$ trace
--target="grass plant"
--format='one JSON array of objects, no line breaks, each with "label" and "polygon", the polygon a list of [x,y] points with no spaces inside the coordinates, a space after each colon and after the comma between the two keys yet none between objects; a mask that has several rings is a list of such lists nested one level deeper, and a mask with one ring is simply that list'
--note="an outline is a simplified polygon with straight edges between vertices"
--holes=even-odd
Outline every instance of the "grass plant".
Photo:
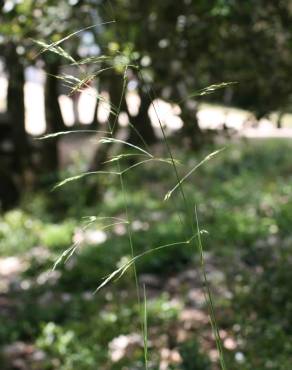
[{"label": "grass plant", "polygon": [[[175,158],[159,113],[159,106],[154,102],[156,97],[144,78],[143,73],[138,66],[128,62],[123,64],[123,58],[118,58],[118,66],[115,58],[108,56],[101,56],[86,58],[76,61],[60,46],[63,42],[85,30],[85,29],[73,33],[54,43],[37,42],[42,48],[39,53],[52,52],[64,58],[70,63],[78,67],[82,73],[80,78],[66,75],[55,76],[72,89],[70,95],[80,91],[89,86],[89,82],[93,79],[101,76],[105,71],[117,69],[121,71],[122,89],[118,106],[114,106],[111,102],[107,102],[110,107],[109,117],[106,130],[85,130],[58,132],[43,136],[39,139],[53,140],[59,136],[80,133],[93,133],[99,136],[99,145],[117,145],[121,146],[121,152],[105,161],[105,169],[85,172],[64,179],[56,185],[54,189],[64,186],[71,182],[80,180],[88,176],[118,176],[120,183],[120,187],[124,203],[124,216],[122,220],[105,215],[100,217],[92,216],[88,218],[87,226],[98,220],[104,222],[104,228],[109,228],[119,223],[125,224],[129,244],[130,258],[127,262],[110,272],[97,287],[94,293],[96,293],[110,282],[118,280],[126,273],[128,269],[132,269],[134,277],[137,295],[137,300],[141,317],[141,331],[144,347],[144,369],[149,370],[150,356],[148,349],[147,308],[146,286],[140,287],[138,274],[137,261],[149,254],[156,253],[163,249],[180,247],[189,248],[194,248],[194,252],[199,254],[201,276],[205,289],[205,300],[208,307],[210,321],[218,352],[221,370],[226,370],[222,343],[220,337],[210,285],[205,267],[202,237],[205,230],[201,230],[198,219],[197,206],[190,201],[183,185],[197,169],[205,164],[215,156],[219,154],[223,149],[216,150],[205,157],[181,176],[180,162]],[[179,220],[185,231],[185,239],[174,241],[163,245],[151,246],[143,253],[137,254],[135,250],[135,240],[132,223],[132,218],[128,207],[130,194],[127,188],[126,179],[128,171],[132,171],[139,166],[145,166],[150,162],[154,162],[158,165],[166,165],[172,167],[174,183],[164,197],[164,202],[181,202],[185,213],[184,222],[180,216]],[[115,136],[119,116],[128,83],[127,75],[129,68],[133,68],[137,71],[140,81],[145,87],[159,124],[167,157],[156,157],[140,135],[136,132],[140,138],[141,146],[120,139]],[[189,95],[192,97],[206,95],[231,84],[227,82],[206,87],[206,88]],[[54,265],[53,270],[57,267],[59,263],[68,261],[78,247],[77,242],[61,254]],[[87,65],[99,66],[95,71],[87,74],[85,69]],[[130,156],[138,160],[133,164],[124,166]],[[95,97],[100,100],[105,100],[98,92]],[[130,123],[129,128],[136,131],[135,127]],[[125,148],[130,149],[130,153],[124,152]],[[106,166],[111,167],[107,171]]]}]

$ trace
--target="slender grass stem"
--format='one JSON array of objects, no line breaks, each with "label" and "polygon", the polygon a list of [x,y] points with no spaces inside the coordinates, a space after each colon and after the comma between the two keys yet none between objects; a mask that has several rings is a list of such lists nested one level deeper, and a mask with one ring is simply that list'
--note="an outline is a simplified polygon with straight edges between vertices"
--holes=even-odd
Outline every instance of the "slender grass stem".
[{"label": "slender grass stem", "polygon": [[148,332],[147,313],[147,300],[145,284],[143,286],[144,308],[143,315],[143,342],[144,354],[144,358],[145,370],[148,370]]},{"label": "slender grass stem", "polygon": [[[135,255],[134,250],[133,238],[131,224],[132,224],[131,219],[129,214],[128,205],[127,192],[125,186],[123,175],[120,164],[120,160],[118,157],[117,163],[118,171],[120,174],[120,178],[121,190],[123,195],[124,201],[125,217],[127,221],[126,227],[130,248],[131,258],[133,259]],[[113,138],[114,129],[116,125],[118,120],[119,112],[120,112],[126,89],[126,83],[127,79],[126,75],[127,71],[127,66],[124,71],[122,91],[116,115],[114,121],[112,128],[109,122],[109,131],[110,129],[112,140]],[[138,277],[135,260],[133,264],[133,269],[135,285],[138,305],[138,308],[142,315],[142,308],[141,304]],[[143,317],[141,314],[141,319],[140,323],[142,336],[143,334]],[[148,152],[142,150],[143,153],[152,157]]]},{"label": "slender grass stem", "polygon": [[[194,240],[194,247],[199,250],[200,258],[201,270],[205,287],[205,300],[209,310],[209,315],[211,323],[212,330],[215,338],[216,346],[218,351],[220,363],[221,370],[226,370],[226,368],[222,343],[215,315],[215,311],[213,301],[205,267],[203,253],[203,249],[201,240],[197,214],[195,207],[195,213],[197,228],[197,232],[198,236],[197,241],[197,246]],[[176,178],[178,184],[170,191],[173,192],[177,188],[179,188],[183,201],[186,212],[187,220],[189,220],[190,227],[192,231],[192,235],[195,235],[195,230],[191,209],[187,201],[185,193],[183,186],[183,181],[203,163],[201,163],[187,174],[184,178],[180,178],[175,160],[163,126],[154,102],[154,100],[156,97],[145,81],[142,74],[140,70],[138,72],[141,79],[146,86],[148,96],[151,101],[151,104],[154,110],[156,118],[157,118],[164,142],[167,150],[171,159],[172,164]],[[213,156],[213,152],[210,156]],[[202,162],[206,161],[204,159]],[[167,198],[172,194],[170,194]]]}]

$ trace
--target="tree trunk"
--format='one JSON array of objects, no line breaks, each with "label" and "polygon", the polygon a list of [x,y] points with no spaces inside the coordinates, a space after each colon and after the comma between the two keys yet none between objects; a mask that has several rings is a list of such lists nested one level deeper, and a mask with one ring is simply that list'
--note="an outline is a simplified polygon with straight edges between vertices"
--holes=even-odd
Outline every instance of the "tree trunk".
[{"label": "tree trunk", "polygon": [[24,84],[25,80],[24,75],[24,67],[20,61],[16,51],[16,46],[12,43],[8,45],[7,52],[7,67],[9,75],[7,98],[7,109],[10,121],[12,125],[12,130],[14,149],[14,167],[20,176],[24,176],[24,170],[30,165],[28,138],[25,129],[25,117],[24,94]]},{"label": "tree trunk", "polygon": [[99,123],[97,115],[98,113],[99,103],[99,99],[96,99],[96,101],[94,111],[92,122],[90,124],[90,129],[94,130],[98,130],[99,128]]},{"label": "tree trunk", "polygon": [[[119,126],[117,113],[119,106],[121,102],[122,86],[123,82],[122,76],[114,74],[109,77],[108,84],[108,90],[111,106],[111,112],[108,121],[108,126],[107,130],[112,132],[108,135],[110,138],[115,136]],[[99,144],[97,149],[94,155],[89,167],[89,171],[99,171],[103,169],[105,165],[105,163],[108,159],[112,144],[108,143],[104,144]],[[101,190],[98,183],[96,181],[93,185],[89,186],[87,194],[86,199],[87,204],[90,204],[97,199],[101,198]]]},{"label": "tree trunk", "polygon": [[130,127],[130,132],[128,140],[130,143],[138,145],[143,142],[141,138],[148,144],[153,144],[156,140],[155,132],[148,114],[148,111],[151,105],[151,102],[149,96],[140,90],[139,92],[141,101],[139,111],[136,116],[132,116],[127,112],[129,116],[130,122],[133,127]]},{"label": "tree trunk", "polygon": [[180,105],[181,111],[181,118],[183,122],[183,126],[182,131],[183,135],[189,140],[190,146],[191,149],[196,150],[200,148],[203,144],[203,135],[198,123],[197,114],[197,108],[195,107],[190,107],[185,103]]},{"label": "tree trunk", "polygon": [[58,100],[59,94],[58,84],[59,82],[55,76],[59,75],[59,70],[60,66],[58,62],[52,63],[47,63],[46,69],[47,75],[45,87],[45,93],[46,115],[47,133],[62,131],[65,131],[66,129],[61,111],[60,105]]},{"label": "tree trunk", "polygon": [[[119,126],[117,112],[121,101],[122,87],[122,76],[114,74],[110,77],[108,85],[108,91],[110,99],[111,107],[112,110],[109,116],[108,122],[108,126],[107,130],[112,132],[112,134],[108,136],[113,137],[117,131]],[[108,154],[110,150],[110,144],[101,144],[97,149],[94,156],[93,160],[90,165],[90,170],[99,170],[103,168],[104,164],[108,157]]]},{"label": "tree trunk", "polygon": [[277,121],[277,128],[280,129],[282,128],[282,120],[284,113],[285,112],[281,112],[278,114]]},{"label": "tree trunk", "polygon": [[178,103],[181,110],[180,116],[183,122],[183,126],[181,131],[183,136],[188,139],[190,149],[196,150],[200,148],[203,144],[203,134],[199,126],[197,115],[198,111],[197,104],[194,100],[190,99],[186,99],[188,89],[184,82],[183,76],[179,75],[173,82],[173,89],[171,98],[175,101],[182,102]]},{"label": "tree trunk", "polygon": [[[56,62],[52,63],[47,63],[46,71],[48,73],[45,85],[45,107],[46,129],[47,134],[66,130],[58,100],[59,91],[58,90],[58,81],[56,77],[59,72],[59,63]],[[44,165],[46,170],[50,173],[55,173],[55,175],[59,168],[58,141],[58,137],[53,139],[49,139],[45,142],[44,147]]]}]

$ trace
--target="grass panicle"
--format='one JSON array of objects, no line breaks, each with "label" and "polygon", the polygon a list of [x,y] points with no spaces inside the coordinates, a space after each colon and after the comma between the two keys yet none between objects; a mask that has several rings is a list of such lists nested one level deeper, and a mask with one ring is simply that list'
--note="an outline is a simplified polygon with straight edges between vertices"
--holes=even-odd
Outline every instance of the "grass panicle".
[{"label": "grass panicle", "polygon": [[[116,167],[116,171],[99,170],[87,172],[67,178],[57,184],[55,189],[88,176],[97,175],[114,175],[119,177],[124,204],[124,218],[106,217],[98,217],[92,216],[86,219],[84,229],[96,222],[103,230],[122,223],[126,226],[131,259],[105,277],[93,293],[97,293],[110,282],[118,280],[131,268],[133,269],[139,309],[141,316],[141,330],[143,337],[144,357],[145,369],[149,370],[148,349],[147,306],[146,289],[143,285],[143,304],[142,304],[136,263],[142,258],[149,254],[158,252],[164,249],[174,247],[192,245],[199,254],[201,273],[205,288],[205,300],[208,307],[211,325],[219,355],[221,370],[226,370],[223,348],[215,315],[215,310],[205,266],[201,235],[206,231],[200,229],[196,205],[191,206],[184,189],[184,184],[196,170],[221,152],[224,148],[211,153],[204,158],[183,176],[179,175],[178,167],[181,163],[175,158],[159,114],[159,108],[155,94],[144,78],[141,70],[137,69],[140,82],[145,87],[148,98],[152,106],[161,131],[163,144],[168,154],[168,158],[156,158],[150,151],[149,147],[135,127],[130,122],[129,127],[136,131],[144,147],[141,147],[115,137],[116,128],[127,86],[127,70],[131,64],[125,64],[124,68],[122,89],[120,98],[117,108],[110,101],[106,101],[109,106],[110,113],[107,124],[108,131],[87,130],[59,132],[43,136],[39,139],[49,139],[78,132],[89,133],[106,134],[98,139],[100,144],[114,144],[130,148],[135,153],[121,153],[106,160],[103,164],[111,164]],[[174,192],[178,190],[183,204],[186,218],[185,223],[180,216],[180,221],[184,227],[186,236],[184,240],[161,245],[155,247],[151,246],[143,253],[135,254],[134,238],[132,224],[132,220],[129,209],[129,193],[126,186],[125,177],[128,171],[151,161],[168,164],[172,166],[176,184],[166,194],[163,200],[170,200]],[[60,45],[65,41],[83,31],[97,26],[94,25],[72,33],[56,42],[48,44],[43,42],[37,42],[42,48],[40,53],[48,51],[58,54],[66,59],[72,64],[81,67],[88,64],[109,64],[109,67],[103,67],[93,73],[84,76],[80,79],[72,76],[57,76],[71,88],[71,94],[89,86],[90,81],[109,69],[114,68],[113,57],[105,55],[87,58],[77,61],[72,58]],[[234,82],[224,82],[219,84],[214,84],[189,95],[186,99],[193,97],[206,95],[223,88],[234,84]],[[53,269],[60,263],[69,259],[77,249],[79,243],[74,243],[71,247],[64,251],[54,264]],[[122,170],[121,161],[132,156],[141,156],[146,158],[135,163]],[[98,93],[95,98],[105,101]],[[193,218],[193,209],[195,209],[195,222]]]}]

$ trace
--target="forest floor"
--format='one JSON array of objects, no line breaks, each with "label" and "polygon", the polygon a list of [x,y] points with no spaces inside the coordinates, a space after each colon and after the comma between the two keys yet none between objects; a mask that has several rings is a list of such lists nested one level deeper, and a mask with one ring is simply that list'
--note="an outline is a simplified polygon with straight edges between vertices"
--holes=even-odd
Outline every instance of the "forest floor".
[{"label": "forest floor", "polygon": [[[140,331],[140,309],[136,298],[133,271],[129,269],[120,280],[112,283],[96,294],[92,294],[104,277],[129,260],[129,243],[125,224],[115,224],[105,229],[101,222],[87,223],[94,216],[125,217],[124,200],[118,180],[103,178],[101,184],[103,191],[103,201],[87,206],[84,200],[88,182],[73,182],[52,193],[48,191],[25,195],[19,207],[2,214],[0,220],[0,354],[1,370],[121,370],[142,370],[143,345]],[[197,203],[201,227],[209,232],[203,235],[206,272],[211,286],[219,329],[225,353],[228,369],[247,370],[290,370],[292,353],[291,292],[292,267],[291,254],[292,190],[291,141],[282,139],[238,140],[228,142],[225,150],[206,164],[183,185],[189,204]],[[208,316],[208,307],[204,299],[204,288],[197,249],[180,246],[148,254],[137,263],[139,285],[146,285],[149,344],[149,369],[170,370],[214,370],[219,368],[216,347]],[[143,253],[153,247],[185,240],[184,216],[177,193],[173,201],[163,202],[164,195],[174,184],[173,173],[167,165],[161,166],[153,163],[129,173],[125,180],[128,196],[128,210],[131,216],[135,254]],[[187,152],[174,145],[174,156],[184,163],[179,169],[181,176],[217,147],[211,146],[198,153]],[[78,247],[67,263],[60,263],[53,272],[52,267],[60,255],[73,244],[79,242]],[[64,176],[72,176],[82,170],[83,162],[76,161]]]},{"label": "forest floor", "polygon": [[[169,309],[180,310],[176,321],[169,325],[166,331],[161,334],[159,326],[151,328],[151,335],[156,338],[151,343],[160,354],[159,369],[166,370],[173,364],[179,364],[181,360],[179,352],[171,347],[171,338],[178,343],[188,340],[196,331],[200,338],[199,342],[201,350],[209,356],[213,363],[213,368],[217,370],[218,354],[210,325],[209,314],[205,306],[204,290],[200,280],[198,269],[188,268],[184,271],[172,275],[167,278],[163,278],[158,274],[142,274],[139,278],[140,285],[147,285],[147,301],[158,300],[162,294],[166,297]],[[31,279],[23,279],[23,274],[35,258],[35,253],[40,254],[39,258],[43,258],[37,249],[21,257],[8,257],[0,258],[0,276],[1,282],[0,305],[0,312],[4,317],[15,318],[15,312],[21,310],[20,306],[32,298],[30,290],[34,286],[49,284],[49,289],[44,287],[43,292],[33,299],[31,309],[37,311],[46,305],[46,310],[53,309],[59,299],[65,304],[72,299],[71,294],[64,291],[57,296],[53,295],[54,287],[58,279],[46,277],[42,271]],[[17,340],[3,346],[2,352],[5,362],[5,369],[29,370],[34,369],[45,369],[48,358],[47,354],[31,341],[23,340]],[[130,335],[124,338],[125,344],[121,344],[121,348],[109,349],[109,354],[112,358],[119,357],[130,357],[135,347],[140,348],[140,335],[136,333],[138,340],[132,340]],[[230,349],[236,348],[236,343],[231,333],[224,330],[219,330],[225,348]],[[216,280],[222,279],[223,273],[212,263],[212,259],[208,258],[206,265],[209,275]],[[86,290],[80,293],[84,302],[98,298]],[[220,290],[216,294],[227,294],[228,290],[221,285]],[[48,254],[50,250],[43,250],[42,253]],[[182,294],[182,286],[185,293]]]}]

